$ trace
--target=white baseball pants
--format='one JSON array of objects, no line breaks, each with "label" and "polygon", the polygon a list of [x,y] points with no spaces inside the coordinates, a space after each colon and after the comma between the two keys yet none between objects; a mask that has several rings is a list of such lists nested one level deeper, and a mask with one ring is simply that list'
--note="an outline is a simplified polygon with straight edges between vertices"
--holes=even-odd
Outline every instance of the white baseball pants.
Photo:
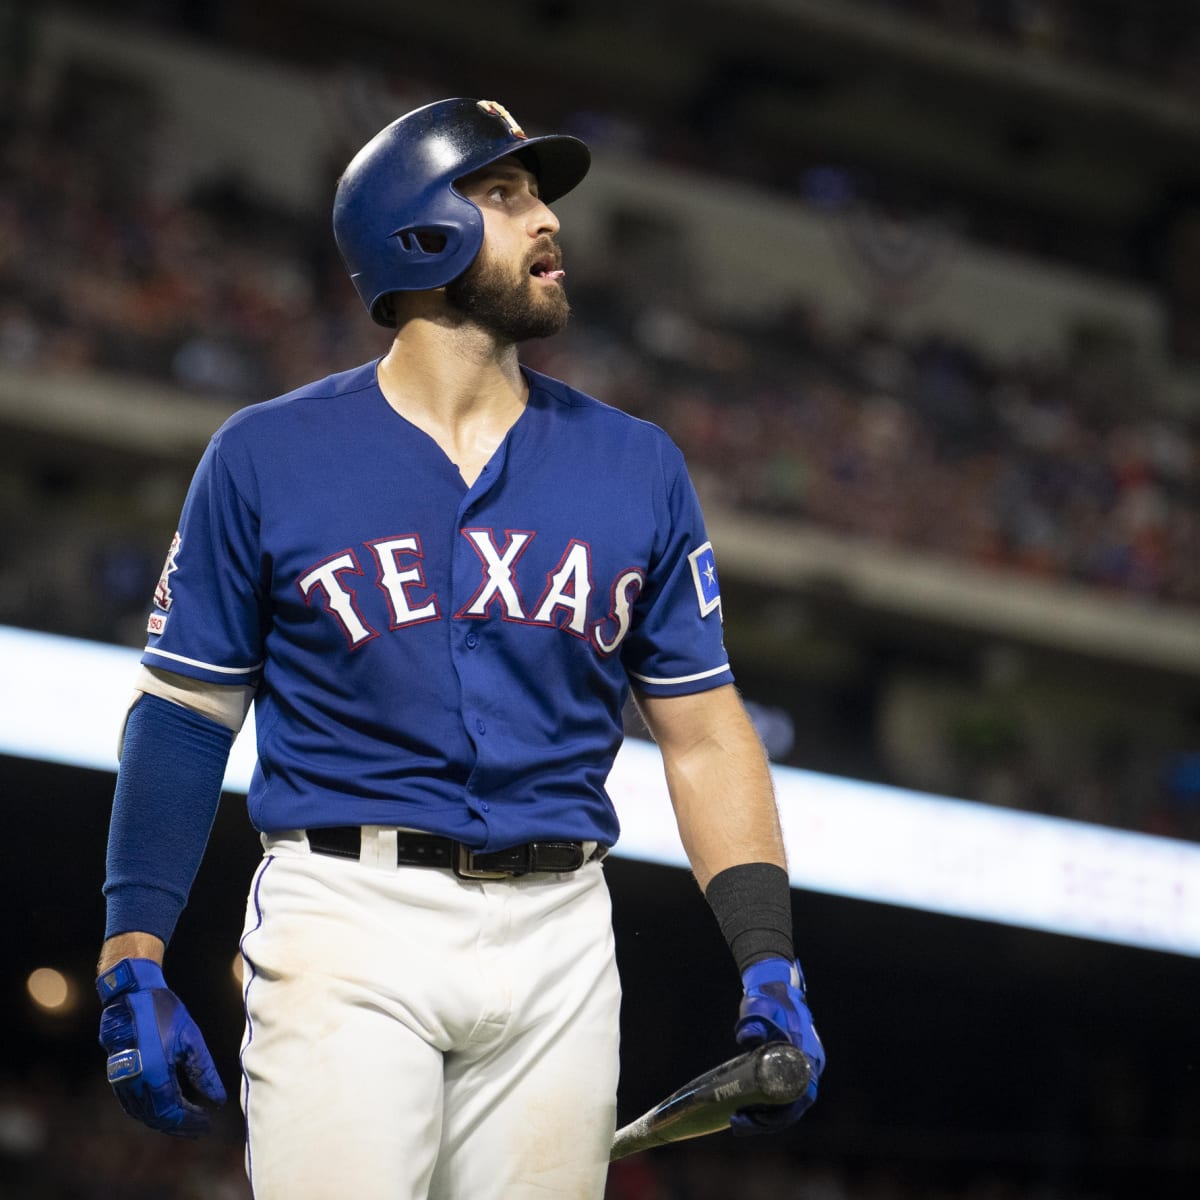
[{"label": "white baseball pants", "polygon": [[395,866],[394,831],[365,831],[360,862],[311,853],[302,833],[265,837],[266,855],[252,883],[243,938],[246,1026],[242,1049],[242,1103],[248,1125],[247,1168],[256,1200],[602,1200],[615,1118],[620,990],[614,958],[609,895],[599,862],[573,873],[481,882],[460,880],[448,870]]}]

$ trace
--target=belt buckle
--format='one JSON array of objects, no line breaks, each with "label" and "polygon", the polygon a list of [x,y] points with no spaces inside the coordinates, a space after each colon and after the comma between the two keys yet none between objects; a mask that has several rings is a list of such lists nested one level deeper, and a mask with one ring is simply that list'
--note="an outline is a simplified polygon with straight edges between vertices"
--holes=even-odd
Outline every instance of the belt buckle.
[{"label": "belt buckle", "polygon": [[477,869],[474,865],[475,852],[464,843],[455,842],[453,870],[456,876],[463,879],[476,880],[500,880],[510,878],[513,872]]}]

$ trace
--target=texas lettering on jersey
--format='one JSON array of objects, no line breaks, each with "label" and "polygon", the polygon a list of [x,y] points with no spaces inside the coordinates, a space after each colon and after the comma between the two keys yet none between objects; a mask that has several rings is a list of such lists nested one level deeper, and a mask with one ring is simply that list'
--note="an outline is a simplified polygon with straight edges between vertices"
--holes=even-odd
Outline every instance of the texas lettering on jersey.
[{"label": "texas lettering on jersey", "polygon": [[[453,613],[454,619],[485,619],[495,615],[507,622],[560,629],[588,642],[603,656],[616,651],[631,627],[633,606],[646,578],[642,569],[632,567],[618,573],[604,594],[605,608],[592,617],[592,597],[596,590],[589,543],[572,537],[563,551],[554,570],[548,573],[535,602],[526,601],[517,567],[521,557],[537,535],[532,531],[505,530],[500,536],[494,529],[479,527],[459,530],[481,562],[480,582],[470,599]],[[325,559],[297,577],[296,584],[308,605],[318,600],[331,618],[338,622],[351,651],[380,635],[366,612],[375,594],[382,593],[386,601],[389,631],[441,619],[444,608],[437,594],[426,589],[421,538],[416,532],[363,543],[364,555],[351,546]],[[373,562],[373,589],[363,562]]]}]

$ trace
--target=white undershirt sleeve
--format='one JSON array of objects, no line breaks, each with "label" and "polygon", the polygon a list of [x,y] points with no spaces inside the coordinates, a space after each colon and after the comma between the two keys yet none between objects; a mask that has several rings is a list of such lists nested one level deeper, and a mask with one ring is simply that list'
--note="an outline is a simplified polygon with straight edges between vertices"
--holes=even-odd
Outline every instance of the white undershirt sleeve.
[{"label": "white undershirt sleeve", "polygon": [[[141,666],[134,682],[135,691],[130,703],[130,709],[143,694],[150,694],[180,705],[208,718],[238,734],[243,725],[255,692],[254,686],[236,686],[212,684],[169,671]],[[124,727],[123,721],[120,740],[123,745]]]}]

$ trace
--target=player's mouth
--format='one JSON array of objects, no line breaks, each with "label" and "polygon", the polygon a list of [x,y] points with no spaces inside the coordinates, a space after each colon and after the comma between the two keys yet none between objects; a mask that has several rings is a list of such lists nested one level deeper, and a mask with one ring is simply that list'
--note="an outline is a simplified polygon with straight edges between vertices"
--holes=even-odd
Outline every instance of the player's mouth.
[{"label": "player's mouth", "polygon": [[535,278],[549,282],[558,282],[565,276],[565,272],[559,264],[558,258],[554,254],[548,253],[536,259],[529,269],[529,274]]}]

